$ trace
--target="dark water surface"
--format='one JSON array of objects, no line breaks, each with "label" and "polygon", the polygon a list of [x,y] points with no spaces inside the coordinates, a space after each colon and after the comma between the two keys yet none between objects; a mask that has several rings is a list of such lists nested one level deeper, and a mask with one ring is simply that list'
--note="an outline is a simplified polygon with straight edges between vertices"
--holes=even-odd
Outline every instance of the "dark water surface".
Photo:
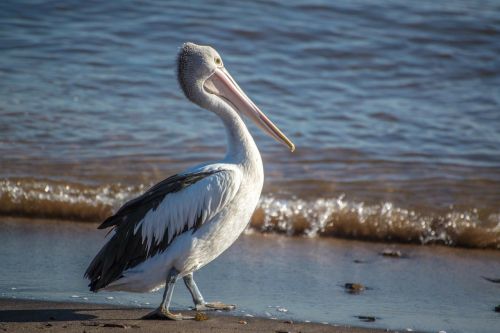
[{"label": "dark water surface", "polygon": [[[468,250],[445,247],[403,245],[396,247],[408,257],[401,259],[388,258],[378,255],[388,245],[363,242],[328,239],[293,238],[271,235],[250,234],[242,236],[228,251],[194,275],[206,300],[217,300],[238,304],[235,314],[349,325],[397,329],[400,333],[410,329],[421,332],[498,333],[498,314],[492,310],[498,304],[499,286],[482,278],[500,278],[500,252],[493,250]],[[2,267],[0,278],[0,297],[8,297],[118,304],[154,308],[161,300],[162,292],[136,294],[121,292],[100,292],[96,294],[89,292],[83,277],[84,270],[103,242],[106,231],[96,231],[96,224],[30,220],[15,220],[3,218],[0,222],[0,260]],[[193,304],[183,283],[179,281],[174,292],[173,309],[185,309]],[[368,289],[359,294],[350,294],[344,291],[344,284],[350,282],[363,283]],[[360,315],[377,317],[374,323],[364,323],[355,317]]]},{"label": "dark water surface", "polygon": [[225,148],[224,130],[217,117],[188,103],[178,87],[174,68],[177,50],[185,40],[214,46],[222,55],[227,68],[255,102],[279,125],[298,147],[293,155],[250,125],[264,158],[266,175],[265,195],[253,224],[255,229],[313,236],[319,234],[353,238],[500,248],[500,5],[499,1],[340,1],[330,2],[286,1],[252,1],[236,4],[222,1],[174,2],[145,0],[112,2],[52,1],[1,1],[0,9],[0,214],[99,221],[125,200],[155,182],[196,163],[221,157]]}]

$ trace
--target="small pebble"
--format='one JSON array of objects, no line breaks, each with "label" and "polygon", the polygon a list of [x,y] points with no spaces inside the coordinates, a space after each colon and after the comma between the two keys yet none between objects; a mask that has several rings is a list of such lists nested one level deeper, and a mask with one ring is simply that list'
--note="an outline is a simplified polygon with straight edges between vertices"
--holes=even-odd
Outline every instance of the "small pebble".
[{"label": "small pebble", "polygon": [[386,249],[380,253],[381,255],[386,257],[401,258],[402,256],[402,255],[401,251],[398,250]]},{"label": "small pebble", "polygon": [[201,312],[197,312],[194,319],[196,321],[204,321],[209,319],[209,318],[205,313]]},{"label": "small pebble", "polygon": [[289,324],[293,324],[293,321],[291,320],[285,320],[284,323]]},{"label": "small pebble", "polygon": [[365,290],[365,288],[362,284],[358,283],[345,283],[344,287],[346,290],[347,291],[351,293],[358,293]]},{"label": "small pebble", "polygon": [[247,325],[248,324],[247,321],[243,320],[239,320],[238,323],[243,325]]},{"label": "small pebble", "polygon": [[376,320],[377,319],[373,316],[357,316],[357,318],[364,322],[375,322]]},{"label": "small pebble", "polygon": [[114,328],[121,328],[126,329],[130,328],[130,327],[124,324],[118,323],[105,323],[101,326],[103,327]]}]

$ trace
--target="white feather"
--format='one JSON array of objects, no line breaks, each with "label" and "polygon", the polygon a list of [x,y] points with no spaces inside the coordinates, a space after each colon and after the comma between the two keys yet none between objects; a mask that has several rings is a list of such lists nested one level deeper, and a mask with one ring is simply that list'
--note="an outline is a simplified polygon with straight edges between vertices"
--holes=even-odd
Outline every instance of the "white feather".
[{"label": "white feather", "polygon": [[180,234],[185,228],[189,229],[193,228],[197,221],[198,216],[202,215],[202,223],[211,219],[228,203],[233,199],[240,187],[242,176],[241,171],[233,165],[219,164],[201,168],[195,171],[201,172],[217,170],[217,172],[202,179],[178,192],[168,194],[158,206],[157,208],[149,211],[134,229],[134,234],[141,231],[142,241],[146,244],[148,251],[154,243],[159,244],[168,230],[168,242],[170,243],[175,236]]}]

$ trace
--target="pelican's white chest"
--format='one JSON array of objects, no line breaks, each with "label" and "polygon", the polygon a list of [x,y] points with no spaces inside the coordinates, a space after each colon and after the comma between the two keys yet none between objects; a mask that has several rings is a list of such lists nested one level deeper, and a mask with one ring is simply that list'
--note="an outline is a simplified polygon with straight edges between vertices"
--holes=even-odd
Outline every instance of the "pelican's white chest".
[{"label": "pelican's white chest", "polygon": [[175,265],[178,270],[186,274],[197,270],[216,258],[233,244],[249,224],[251,218],[257,206],[261,193],[263,185],[264,177],[262,161],[259,153],[256,147],[250,155],[237,167],[241,169],[243,176],[242,181],[239,189],[233,200],[212,219],[206,223],[192,235],[190,247],[190,251],[185,252],[186,256],[180,257],[176,260]]}]

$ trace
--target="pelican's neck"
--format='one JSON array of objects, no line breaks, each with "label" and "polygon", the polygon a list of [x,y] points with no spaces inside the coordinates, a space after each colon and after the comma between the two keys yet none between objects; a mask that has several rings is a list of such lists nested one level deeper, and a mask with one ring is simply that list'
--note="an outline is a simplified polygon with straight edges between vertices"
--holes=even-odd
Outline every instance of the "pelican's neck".
[{"label": "pelican's neck", "polygon": [[260,154],[254,141],[245,124],[237,112],[224,102],[213,99],[210,99],[211,103],[205,107],[219,116],[223,123],[226,130],[227,150],[224,161],[243,165],[260,164],[260,169],[262,166],[262,162]]},{"label": "pelican's neck", "polygon": [[232,110],[229,112],[219,112],[217,113],[223,122],[226,130],[227,150],[225,160],[230,160],[237,163],[243,163],[252,161],[257,158],[260,162],[260,154],[254,140],[240,116]]}]

